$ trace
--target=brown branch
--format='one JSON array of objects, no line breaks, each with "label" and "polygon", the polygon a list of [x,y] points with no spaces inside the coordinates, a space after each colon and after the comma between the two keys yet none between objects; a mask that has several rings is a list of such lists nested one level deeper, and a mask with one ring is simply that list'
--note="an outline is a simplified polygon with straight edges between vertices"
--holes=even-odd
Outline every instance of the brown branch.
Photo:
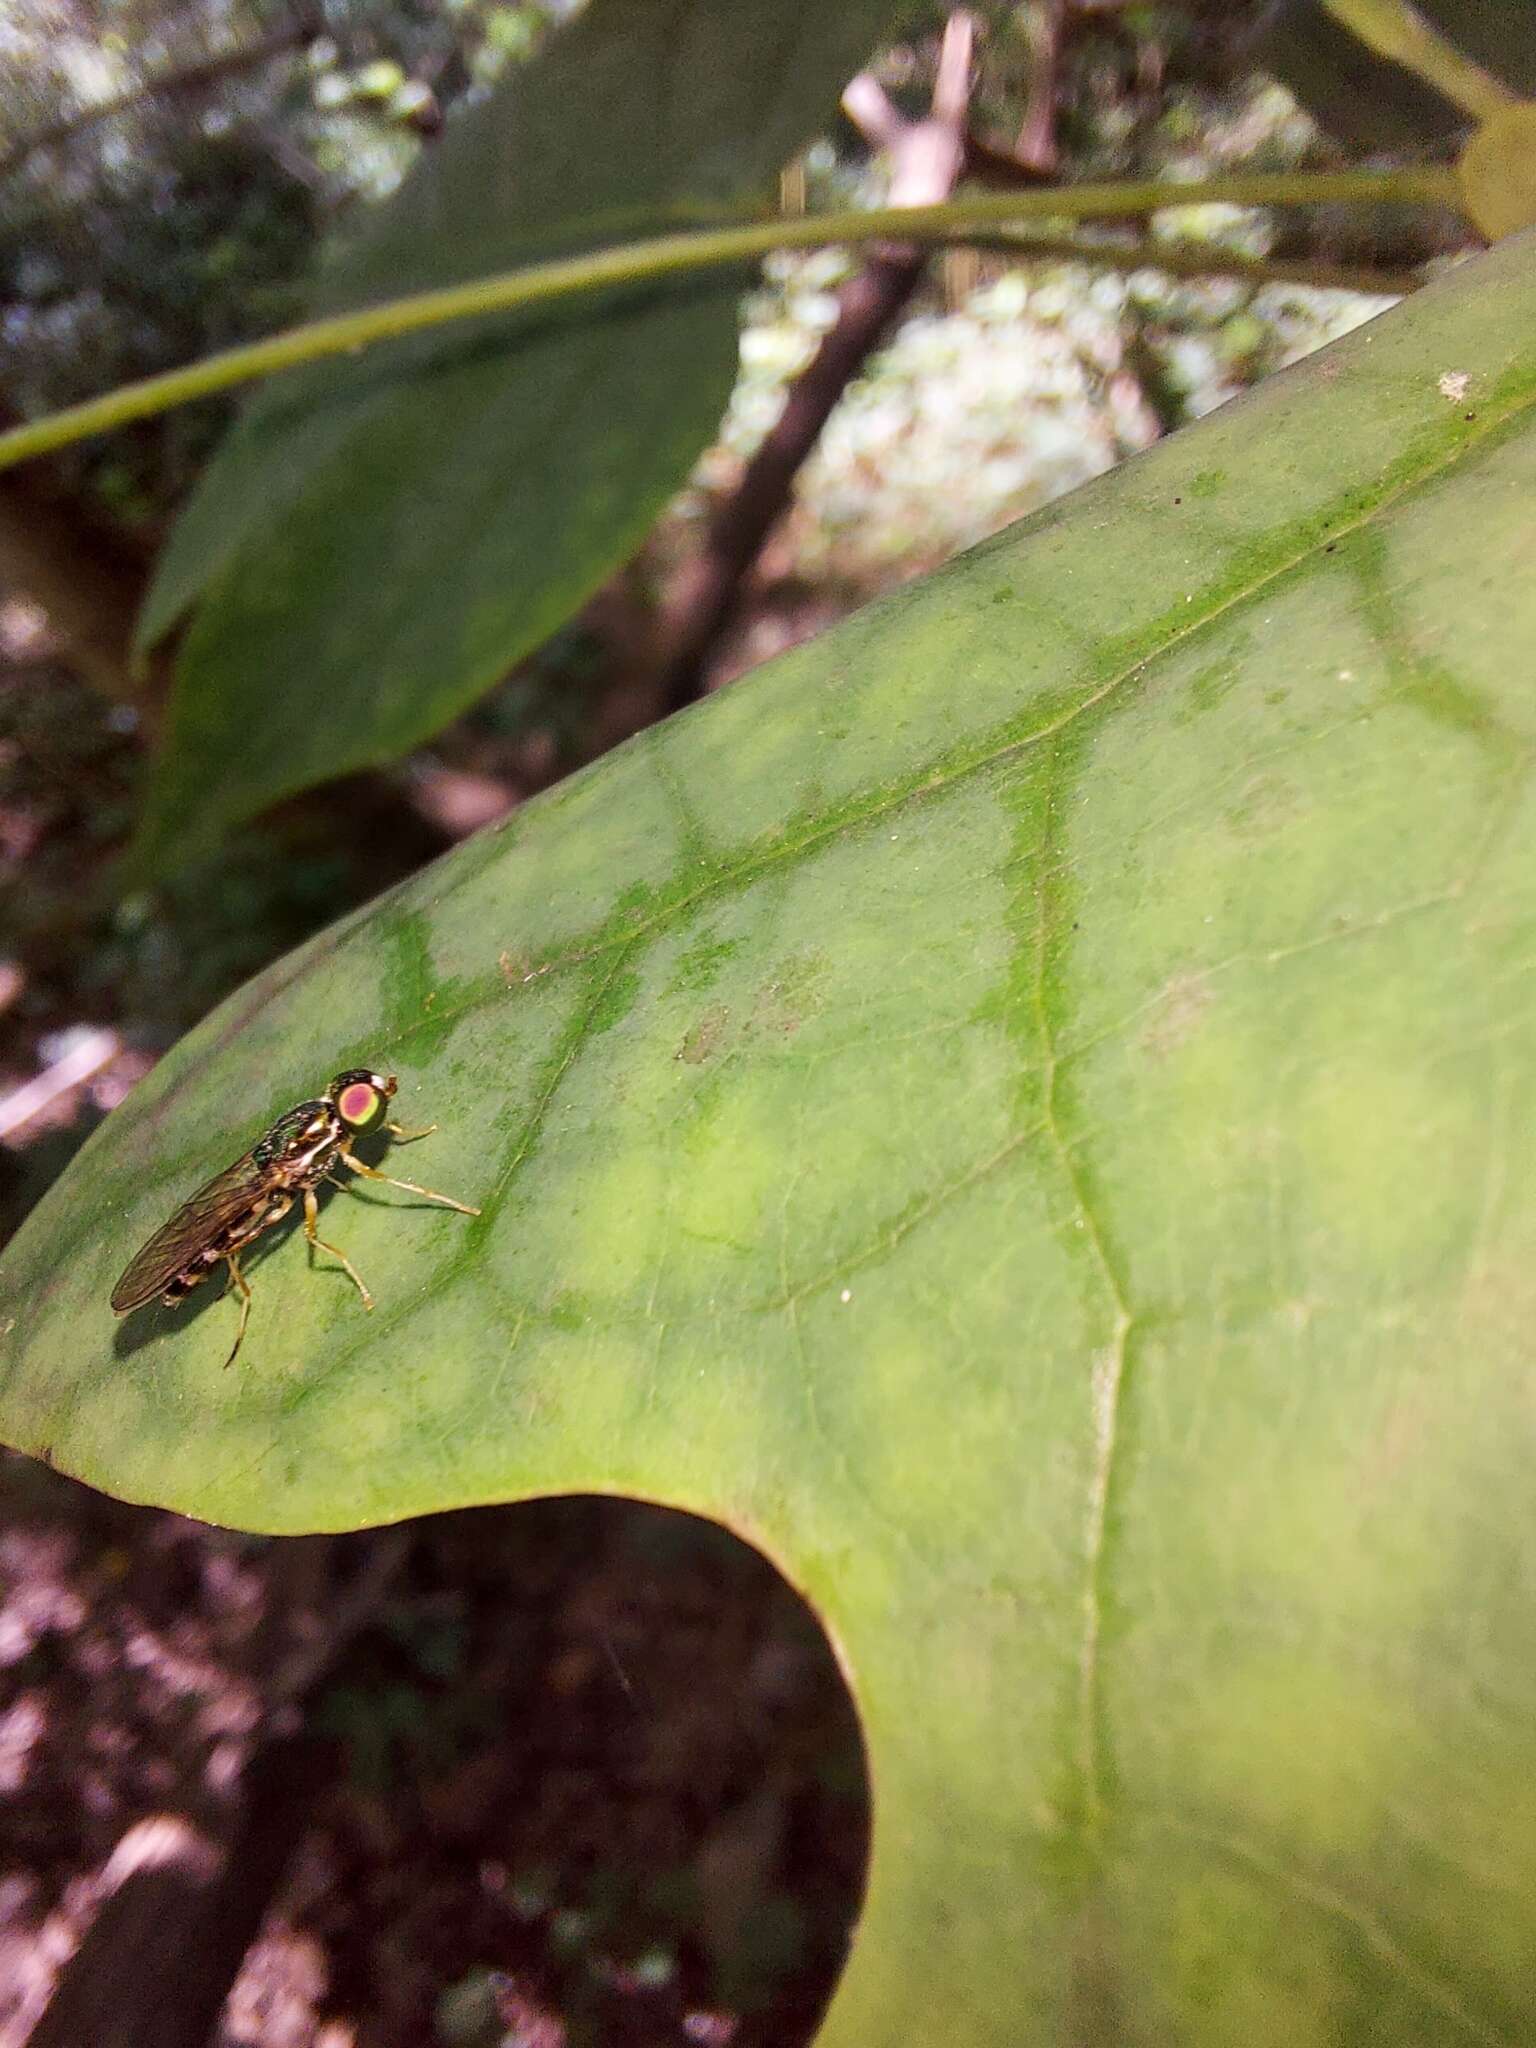
[{"label": "brown branch", "polygon": [[964,155],[962,175],[966,181],[1003,190],[1048,185],[1055,182],[1053,174],[1022,163],[1011,151],[1000,149],[968,130],[963,139]]},{"label": "brown branch", "polygon": [[[810,363],[792,385],[779,418],[746,467],[735,489],[716,507],[702,552],[680,579],[661,623],[662,710],[672,711],[694,701],[704,693],[708,657],[738,609],[744,583],[769,534],[787,509],[793,482],[839,399],[902,313],[924,273],[929,253],[903,244],[874,248],[860,272],[841,289],[837,319]],[[845,112],[891,158],[890,205],[940,203],[954,190],[966,158],[965,122],[974,36],[972,17],[957,11],[946,23],[929,117],[917,123],[903,121],[875,79],[861,73],[843,95]]]},{"label": "brown branch", "polygon": [[877,79],[871,73],[860,73],[850,81],[842,96],[842,109],[871,147],[877,150],[894,151],[905,134],[908,124]]},{"label": "brown branch", "polygon": [[14,173],[35,154],[59,146],[95,124],[125,113],[144,101],[202,91],[248,69],[254,68],[296,47],[305,47],[323,33],[323,17],[316,11],[303,14],[252,44],[143,79],[120,93],[64,116],[21,140],[0,156],[0,177]]},{"label": "brown branch", "polygon": [[1025,114],[1015,144],[1014,154],[1022,165],[1042,174],[1054,174],[1059,158],[1054,130],[1066,15],[1065,0],[1043,0],[1034,39]]},{"label": "brown branch", "polygon": [[662,630],[667,653],[665,711],[675,710],[703,695],[706,659],[737,610],[743,582],[771,531],[787,508],[793,481],[846,388],[903,311],[925,270],[926,255],[914,251],[875,256],[840,292],[838,317],[809,365],[792,386],[780,416],[747,465],[737,486],[714,512],[703,551],[682,577]]}]

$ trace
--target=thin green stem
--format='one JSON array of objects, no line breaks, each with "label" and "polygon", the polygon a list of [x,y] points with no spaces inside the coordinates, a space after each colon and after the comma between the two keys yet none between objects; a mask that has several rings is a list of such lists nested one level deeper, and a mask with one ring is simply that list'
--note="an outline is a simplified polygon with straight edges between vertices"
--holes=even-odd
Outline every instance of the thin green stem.
[{"label": "thin green stem", "polygon": [[1329,13],[1369,48],[1417,75],[1441,95],[1481,123],[1519,98],[1512,89],[1466,56],[1436,30],[1408,0],[1324,0]]},{"label": "thin green stem", "polygon": [[744,264],[779,250],[878,241],[947,243],[1021,222],[1136,216],[1205,202],[1247,206],[1371,202],[1457,206],[1458,193],[1452,172],[1439,166],[1376,172],[1240,174],[1187,185],[1150,182],[1104,183],[965,197],[934,206],[867,211],[850,210],[667,235],[583,253],[325,318],[135,383],[0,434],[0,469],[260,377],[453,321],[522,309],[594,291]]}]

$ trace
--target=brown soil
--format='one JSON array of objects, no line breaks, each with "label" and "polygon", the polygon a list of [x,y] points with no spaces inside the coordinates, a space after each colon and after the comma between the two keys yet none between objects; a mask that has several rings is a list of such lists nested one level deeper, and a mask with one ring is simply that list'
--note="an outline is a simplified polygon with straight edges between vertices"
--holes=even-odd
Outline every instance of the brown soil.
[{"label": "brown soil", "polygon": [[808,2038],[837,1978],[862,1884],[869,1812],[859,1730],[824,1637],[807,1609],[763,1558],[711,1524],[633,1503],[580,1498],[464,1513],[349,1538],[267,1542],[116,1504],[9,1456],[0,1472],[0,2048],[18,2048],[53,1992],[53,2024],[89,2011],[91,2036],[162,2048],[168,1998],[190,2015],[216,1979],[210,2019],[243,1949],[243,1965],[209,2039],[221,2048],[556,2048],[602,2042],[605,2048],[780,2048]]}]

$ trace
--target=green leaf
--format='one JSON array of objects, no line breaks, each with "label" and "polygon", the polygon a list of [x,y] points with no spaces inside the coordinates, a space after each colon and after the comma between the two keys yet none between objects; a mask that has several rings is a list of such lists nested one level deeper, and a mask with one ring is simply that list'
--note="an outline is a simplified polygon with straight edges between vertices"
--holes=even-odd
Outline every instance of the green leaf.
[{"label": "green leaf", "polygon": [[[140,624],[142,645],[159,640],[193,605],[138,853],[148,867],[183,858],[277,798],[343,772],[387,761],[439,729],[560,624],[637,544],[718,425],[735,375],[739,274],[663,289],[653,286],[531,316],[458,323],[269,382],[246,411],[189,501],[166,548]],[[762,202],[773,173],[826,115],[888,20],[890,0],[824,7],[799,0],[600,0],[501,90],[461,118],[325,277],[315,310],[326,314],[728,214]]]},{"label": "green leaf", "polygon": [[[875,1857],[866,1914],[825,2037],[848,2048],[1031,2041],[1304,2048],[1527,2039],[1536,1890],[1536,1145],[1536,695],[1536,268],[1531,237],[1506,243],[1329,351],[580,776],[272,970],[195,1031],[108,1121],[11,1247],[0,1275],[0,1421],[9,1439],[110,1490],[249,1528],[297,1532],[566,1490],[620,1490],[715,1516],[772,1555],[822,1614],[855,1686],[872,1759]],[[373,1315],[290,1234],[250,1263],[256,1306],[240,1366],[222,1372],[235,1306],[215,1298],[113,1324],[106,1298],[121,1266],[172,1205],[284,1105],[365,1056],[399,1071],[406,1119],[442,1121],[403,1170],[485,1208],[481,1219],[335,1194],[322,1219],[381,1297]]]}]

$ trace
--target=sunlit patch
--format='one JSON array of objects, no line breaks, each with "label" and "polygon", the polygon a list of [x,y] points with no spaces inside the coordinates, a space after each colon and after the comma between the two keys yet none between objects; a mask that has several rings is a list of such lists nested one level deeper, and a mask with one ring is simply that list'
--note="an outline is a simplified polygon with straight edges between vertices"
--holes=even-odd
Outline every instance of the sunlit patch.
[{"label": "sunlit patch", "polygon": [[367,1083],[354,1083],[343,1090],[337,1100],[337,1109],[343,1120],[351,1126],[360,1127],[374,1119],[383,1107],[383,1099],[375,1088]]}]

